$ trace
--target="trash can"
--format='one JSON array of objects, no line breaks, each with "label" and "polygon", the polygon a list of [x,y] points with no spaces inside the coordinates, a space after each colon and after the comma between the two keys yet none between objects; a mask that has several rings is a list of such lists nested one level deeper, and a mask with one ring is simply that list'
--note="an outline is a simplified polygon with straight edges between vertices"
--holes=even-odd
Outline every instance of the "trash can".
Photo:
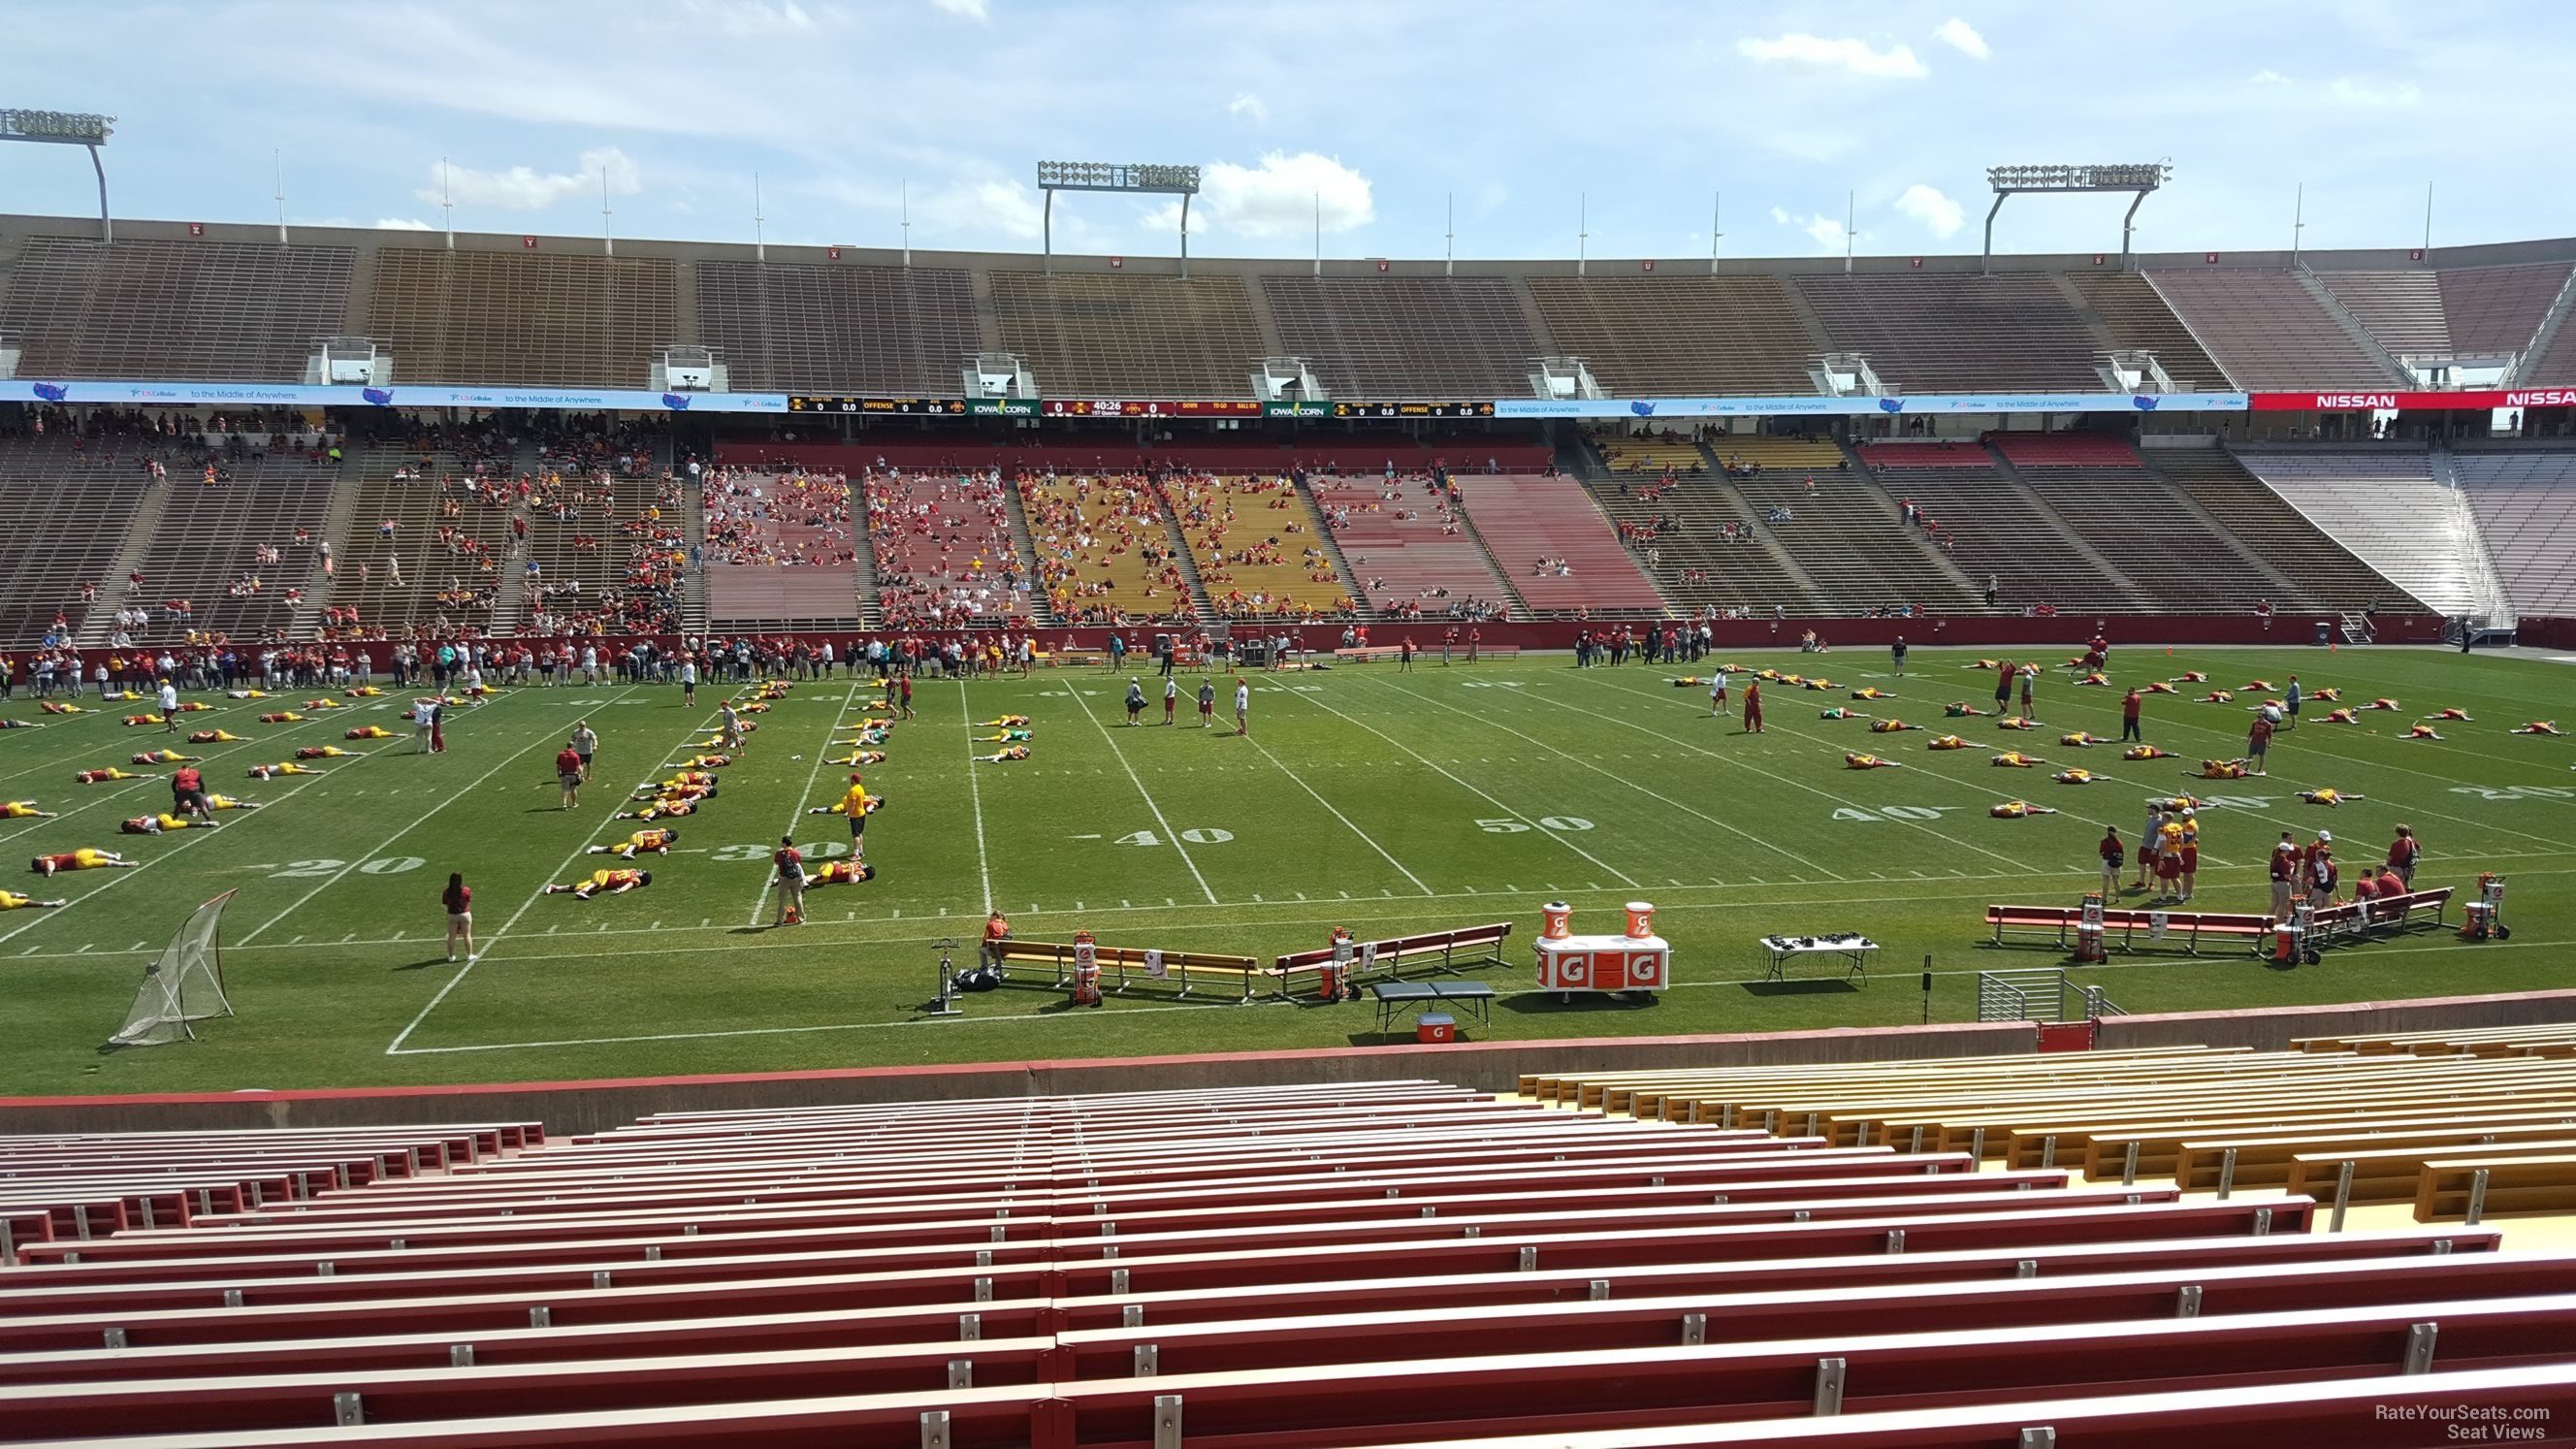
[{"label": "trash can", "polygon": [[2314,645],[2322,647],[2331,644],[2332,627],[2329,621],[2319,620],[2314,624],[2313,637]]},{"label": "trash can", "polygon": [[1454,1017],[1447,1013],[1425,1013],[1417,1019],[1417,1042],[1424,1044],[1440,1044],[1452,1042],[1456,1039],[1456,1029]]}]

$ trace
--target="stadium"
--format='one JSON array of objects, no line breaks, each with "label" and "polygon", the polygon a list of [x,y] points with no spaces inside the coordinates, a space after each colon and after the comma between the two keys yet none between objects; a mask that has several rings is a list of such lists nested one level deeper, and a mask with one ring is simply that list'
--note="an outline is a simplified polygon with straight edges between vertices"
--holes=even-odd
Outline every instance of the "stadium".
[{"label": "stadium", "polygon": [[[2333,251],[2088,252],[1522,260],[1324,256],[1224,256],[972,251],[295,225],[0,216],[0,517],[0,842],[0,1094],[0,1441],[219,1446],[318,1443],[1227,1446],[2064,1445],[2561,1442],[2576,1430],[2576,805],[2576,238]],[[1041,190],[1195,196],[1198,167],[1039,162]],[[1995,195],[2157,191],[2160,165],[1995,167]],[[105,145],[107,117],[7,111],[4,138]]]}]

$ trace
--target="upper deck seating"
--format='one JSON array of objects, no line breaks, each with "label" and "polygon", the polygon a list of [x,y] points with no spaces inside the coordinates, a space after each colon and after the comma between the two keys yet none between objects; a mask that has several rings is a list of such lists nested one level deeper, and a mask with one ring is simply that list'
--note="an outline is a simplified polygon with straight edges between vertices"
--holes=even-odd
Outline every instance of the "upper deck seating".
[{"label": "upper deck seating", "polygon": [[1021,356],[1046,397],[1215,399],[1250,397],[1250,374],[1265,351],[1243,278],[1232,276],[1162,277],[1109,273],[1037,273],[998,271],[990,273],[995,325],[1004,348]]},{"label": "upper deck seating", "polygon": [[2212,268],[2190,271],[2160,271],[2148,274],[2151,282],[2240,388],[2262,390],[2391,389],[2404,381],[2350,337],[2291,272]]},{"label": "upper deck seating", "polygon": [[2463,356],[2493,356],[2525,352],[2550,307],[2570,275],[2570,264],[2560,262],[2502,266],[2446,269],[2437,274],[2451,345]]},{"label": "upper deck seating", "polygon": [[668,259],[600,256],[540,251],[455,251],[389,247],[379,252],[368,312],[370,333],[392,352],[395,384],[436,382],[473,385],[647,387],[661,348],[677,341],[677,265]]},{"label": "upper deck seating", "polygon": [[886,396],[953,396],[979,339],[970,275],[960,268],[750,262],[704,259],[693,264],[700,322],[706,341],[723,352],[734,390]]},{"label": "upper deck seating", "polygon": [[1466,474],[1455,479],[1468,519],[1519,596],[1532,610],[1566,614],[1582,609],[1596,616],[1665,615],[1666,604],[1623,545],[1597,503],[1578,481],[1568,477]]},{"label": "upper deck seating", "polygon": [[2096,315],[2114,347],[2153,351],[2162,370],[2181,388],[2189,390],[2227,390],[2232,382],[2152,285],[2136,272],[2111,270],[2069,272],[2065,277]]},{"label": "upper deck seating", "polygon": [[2390,271],[2334,271],[2315,274],[2323,287],[2385,350],[2399,357],[2449,358],[2453,351],[2441,285],[2436,273],[2423,269]]},{"label": "upper deck seating", "polygon": [[1826,349],[1824,339],[1813,332],[1779,278],[1752,276],[1710,277],[1531,277],[1526,283],[1551,335],[1567,353],[1582,358],[1602,388],[1620,397],[1806,396],[1815,390],[1806,370],[1808,359]]},{"label": "upper deck seating", "polygon": [[1965,393],[2003,391],[2099,391],[2102,385],[2092,363],[2097,344],[2048,275],[2039,273],[1842,275],[1799,275],[1795,284],[1816,313],[1837,350],[1863,353],[1886,386],[1909,393]]},{"label": "upper deck seating", "polygon": [[1532,330],[1512,281],[1501,278],[1308,278],[1271,275],[1259,279],[1283,348],[1305,360],[1333,398],[1365,401],[1483,399],[1529,395],[1530,360],[1547,350]]},{"label": "upper deck seating", "polygon": [[17,375],[31,377],[290,382],[299,379],[317,340],[345,330],[354,254],[348,247],[128,239],[110,245],[85,238],[31,237],[9,272],[5,296],[0,296],[0,334],[9,334],[24,349]]}]

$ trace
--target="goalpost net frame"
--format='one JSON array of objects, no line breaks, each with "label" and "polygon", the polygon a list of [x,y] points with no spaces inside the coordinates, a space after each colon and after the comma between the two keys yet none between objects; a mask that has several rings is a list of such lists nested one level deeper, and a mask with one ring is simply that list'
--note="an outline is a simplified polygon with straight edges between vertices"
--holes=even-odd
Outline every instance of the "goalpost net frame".
[{"label": "goalpost net frame", "polygon": [[197,1039],[193,1022],[235,1015],[224,984],[221,960],[221,921],[225,908],[238,890],[226,890],[197,907],[152,962],[148,964],[123,1026],[107,1041],[110,1049],[159,1045]]}]

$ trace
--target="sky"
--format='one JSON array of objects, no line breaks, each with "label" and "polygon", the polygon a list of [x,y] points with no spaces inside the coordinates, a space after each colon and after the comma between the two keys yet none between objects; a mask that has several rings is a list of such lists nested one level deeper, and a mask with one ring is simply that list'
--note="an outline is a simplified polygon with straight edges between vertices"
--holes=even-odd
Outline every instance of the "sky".
[{"label": "sky", "polygon": [[[2416,246],[2431,182],[2436,246],[2570,235],[2564,189],[2544,179],[2576,102],[2566,77],[2576,5],[2172,2],[2154,7],[2005,3],[1865,4],[1320,0],[1284,5],[1074,0],[190,0],[186,4],[0,2],[0,107],[105,112],[119,118],[107,155],[114,212],[123,218],[274,223],[281,181],[288,224],[749,241],[781,243],[900,246],[931,250],[1036,251],[1038,159],[1195,163],[1206,169],[1190,218],[1193,254],[1304,258],[1325,257],[1707,258],[1788,257],[1841,254],[1848,204],[1861,255],[1976,253],[1994,164],[2171,161],[2174,179],[2140,211],[2141,251],[2237,250],[2307,248]],[[1062,252],[1167,256],[1179,242],[1168,198],[1069,194],[1054,211]],[[2115,251],[2126,196],[2015,198],[1996,225],[2000,252]],[[75,149],[0,145],[0,212],[94,216],[95,179]]]}]

